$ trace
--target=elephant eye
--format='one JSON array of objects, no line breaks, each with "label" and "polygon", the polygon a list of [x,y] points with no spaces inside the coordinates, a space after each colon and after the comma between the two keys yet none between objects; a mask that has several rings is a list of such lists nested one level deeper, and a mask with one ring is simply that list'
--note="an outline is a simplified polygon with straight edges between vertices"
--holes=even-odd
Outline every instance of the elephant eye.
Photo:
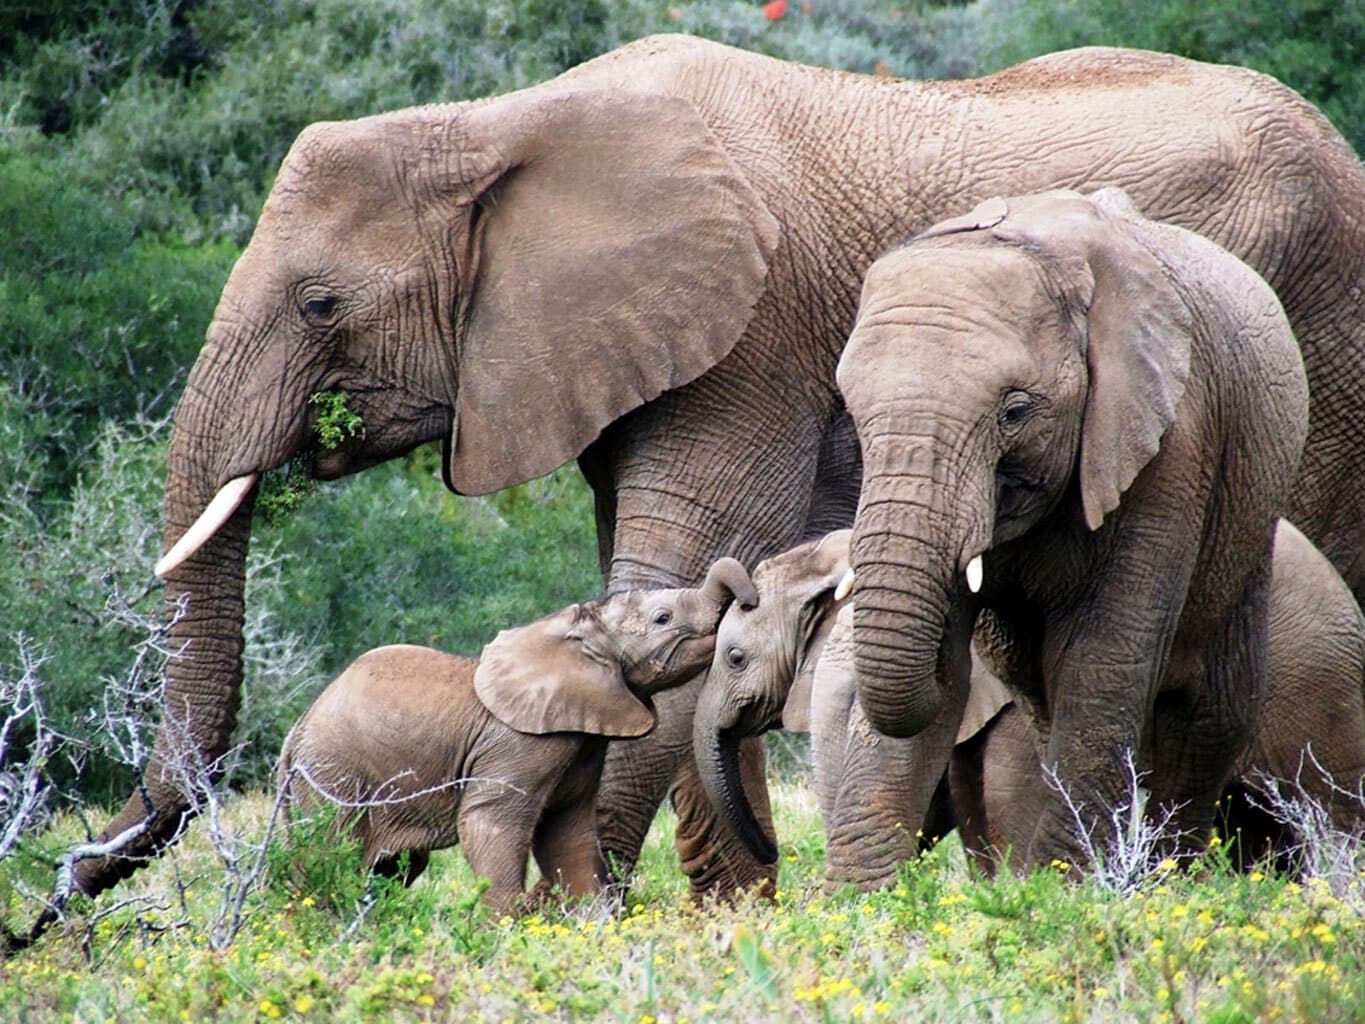
[{"label": "elephant eye", "polygon": [[731,669],[738,670],[742,670],[747,664],[747,655],[745,651],[737,647],[732,646],[726,651],[725,658],[727,664]]},{"label": "elephant eye", "polygon": [[651,622],[655,625],[663,626],[669,624],[672,620],[673,616],[671,611],[666,608],[659,608],[654,611],[651,616]]},{"label": "elephant eye", "polygon": [[1012,432],[1017,430],[1025,423],[1035,410],[1036,404],[1032,397],[1023,393],[1015,392],[1007,397],[1000,408],[999,417],[999,422],[1002,429],[1007,432]]},{"label": "elephant eye", "polygon": [[305,302],[303,309],[306,316],[311,319],[324,319],[333,313],[338,302],[335,297],[328,297],[311,299]]}]

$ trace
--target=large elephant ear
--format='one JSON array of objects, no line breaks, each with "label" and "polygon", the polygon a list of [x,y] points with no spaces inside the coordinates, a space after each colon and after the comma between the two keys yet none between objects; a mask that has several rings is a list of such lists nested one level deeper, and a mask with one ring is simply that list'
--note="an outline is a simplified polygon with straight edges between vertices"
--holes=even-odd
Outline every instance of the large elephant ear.
[{"label": "large elephant ear", "polygon": [[472,250],[473,275],[458,360],[458,393],[446,468],[448,485],[461,493],[485,493],[541,475],[582,452],[610,422],[653,398],[700,376],[728,354],[741,336],[764,289],[769,258],[779,239],[779,223],[690,102],[677,97],[552,83],[467,108],[461,132],[469,149],[451,166],[467,177],[472,167],[483,184]]},{"label": "large elephant ear", "polygon": [[601,623],[585,607],[576,605],[525,626],[501,631],[484,649],[474,676],[475,693],[491,714],[515,730],[531,734],[574,732],[621,738],[643,736],[656,725],[656,715],[628,689],[618,661],[601,653]]},{"label": "large elephant ear", "polygon": [[993,229],[998,237],[1024,237],[1044,251],[1069,257],[1079,256],[1091,278],[1086,324],[1089,383],[1081,430],[1079,478],[1083,510],[1088,528],[1097,530],[1141,470],[1157,454],[1162,436],[1173,421],[1189,375],[1193,319],[1168,269],[1142,240],[1142,217],[1122,190],[1109,188],[1087,197],[1069,191],[1008,200],[1009,215]]}]

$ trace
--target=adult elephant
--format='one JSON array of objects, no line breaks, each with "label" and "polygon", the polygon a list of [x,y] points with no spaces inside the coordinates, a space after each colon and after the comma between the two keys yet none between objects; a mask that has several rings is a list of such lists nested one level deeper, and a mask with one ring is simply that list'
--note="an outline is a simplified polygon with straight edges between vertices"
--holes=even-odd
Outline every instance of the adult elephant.
[{"label": "adult elephant", "polygon": [[1264,690],[1268,606],[1275,522],[1292,491],[1306,433],[1308,388],[1295,338],[1274,294],[1247,265],[1193,232],[1142,218],[1121,189],[1103,189],[1089,196],[1066,190],[988,201],[882,256],[867,272],[857,323],[839,364],[838,381],[862,442],[865,481],[851,541],[854,665],[861,711],[877,731],[951,747],[966,690],[972,640],[1039,728],[1058,787],[1037,786],[1021,810],[1033,829],[1025,862],[1083,864],[1072,808],[1097,818],[1096,842],[1107,842],[1112,821],[1103,814],[1128,792],[1125,756],[1150,751],[1152,806],[1172,808],[1172,850],[1199,850],[1214,822],[1216,799],[1255,732]]},{"label": "adult elephant", "polygon": [[[1045,57],[978,82],[906,84],[803,67],[688,37],[647,37],[540,85],[492,100],[413,109],[305,130],[284,162],[250,243],[231,274],[175,418],[165,499],[167,601],[190,600],[171,640],[187,650],[170,668],[166,701],[207,758],[226,750],[237,712],[241,667],[244,563],[257,476],[309,448],[313,391],[341,389],[365,420],[364,435],[311,459],[316,475],[335,478],[441,438],[449,487],[482,494],[532,478],[575,456],[595,493],[601,558],[610,591],[698,581],[718,553],[751,563],[848,520],[857,486],[857,456],[831,441],[848,430],[833,378],[867,265],[893,242],[990,195],[1055,187],[1125,186],[1148,213],[1205,231],[1258,266],[1285,298],[1320,390],[1296,519],[1358,581],[1363,474],[1354,468],[1365,426],[1361,387],[1365,177],[1349,147],[1309,105],[1264,75],[1145,53],[1094,48]],[[671,782],[684,864],[698,893],[774,879],[718,824],[700,788],[688,745],[693,684],[658,702],[663,724],[649,740],[612,754],[601,790],[603,844],[627,868]],[[186,803],[163,770],[164,743],[145,774],[158,819],[132,853],[146,857],[178,833]],[[132,868],[124,858],[81,863],[78,886],[93,894]],[[744,762],[750,793],[765,816],[761,747],[747,743]],[[139,794],[106,826],[106,837],[143,820]]]}]

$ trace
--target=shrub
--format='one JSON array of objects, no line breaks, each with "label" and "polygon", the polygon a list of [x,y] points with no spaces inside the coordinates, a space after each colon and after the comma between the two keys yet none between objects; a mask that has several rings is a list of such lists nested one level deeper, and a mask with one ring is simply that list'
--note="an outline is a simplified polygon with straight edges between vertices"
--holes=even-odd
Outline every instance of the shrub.
[{"label": "shrub", "polygon": [[30,466],[28,491],[49,501],[66,496],[104,421],[166,414],[199,347],[233,252],[222,244],[195,247],[139,236],[124,204],[69,180],[66,162],[52,146],[8,147],[0,142],[0,217],[11,229],[13,242],[0,249],[0,378],[8,392],[0,401],[0,431],[26,435]]}]

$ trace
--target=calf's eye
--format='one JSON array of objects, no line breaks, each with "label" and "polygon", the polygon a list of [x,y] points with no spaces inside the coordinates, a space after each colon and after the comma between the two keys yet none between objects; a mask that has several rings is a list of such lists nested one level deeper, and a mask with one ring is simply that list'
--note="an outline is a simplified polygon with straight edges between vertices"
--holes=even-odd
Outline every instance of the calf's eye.
[{"label": "calf's eye", "polygon": [[651,617],[651,622],[655,625],[668,625],[672,620],[673,616],[671,611],[666,608],[659,608],[654,611]]},{"label": "calf's eye", "polygon": [[747,656],[746,652],[739,648],[733,646],[727,649],[725,656],[726,663],[731,669],[738,670],[742,670],[747,663]]}]

